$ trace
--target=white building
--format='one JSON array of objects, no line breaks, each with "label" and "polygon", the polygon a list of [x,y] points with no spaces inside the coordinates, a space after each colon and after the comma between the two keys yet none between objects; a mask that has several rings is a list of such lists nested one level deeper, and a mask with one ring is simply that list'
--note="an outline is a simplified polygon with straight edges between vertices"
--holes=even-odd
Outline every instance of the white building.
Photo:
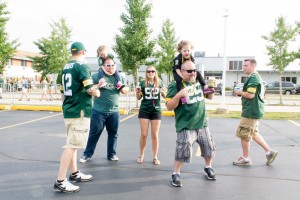
[{"label": "white building", "polygon": [[[205,54],[196,54],[195,52],[195,63],[198,70],[203,73],[206,80],[210,77],[215,77],[218,82],[222,82],[223,64],[223,57],[205,57]],[[249,58],[256,58],[253,56],[240,56],[234,57],[228,56],[226,60],[227,60],[226,73],[226,87],[233,87],[234,82],[241,83],[245,81],[247,77],[243,71],[243,63],[244,59]],[[283,81],[290,81],[296,84],[300,84],[300,67],[297,61],[286,68],[282,78]],[[258,63],[257,70],[265,82],[279,81],[279,75],[278,71],[274,71],[270,66],[261,66],[259,62]],[[92,72],[92,74],[97,72],[98,68],[98,63],[96,57],[88,57],[87,60]],[[139,71],[139,77],[145,77],[145,71],[146,67],[142,66]],[[122,71],[122,66],[118,59],[115,59],[117,66],[117,71]],[[133,82],[133,75],[126,75],[126,79],[131,83]],[[165,84],[167,83],[167,76],[162,76]]]}]

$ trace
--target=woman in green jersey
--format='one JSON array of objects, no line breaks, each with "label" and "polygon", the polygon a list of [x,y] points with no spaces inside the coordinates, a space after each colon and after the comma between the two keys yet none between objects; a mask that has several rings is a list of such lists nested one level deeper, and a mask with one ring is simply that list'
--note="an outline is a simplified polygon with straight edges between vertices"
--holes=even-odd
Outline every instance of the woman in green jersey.
[{"label": "woman in green jersey", "polygon": [[161,81],[159,80],[157,72],[154,66],[148,66],[146,70],[145,80],[141,81],[138,86],[136,90],[136,96],[138,100],[142,99],[138,116],[140,124],[141,133],[140,138],[140,154],[137,160],[137,163],[144,163],[144,155],[148,133],[149,125],[151,125],[152,148],[153,156],[153,164],[159,166],[160,162],[157,157],[159,144],[158,134],[161,122],[161,111],[160,98],[161,94],[165,99],[166,94],[166,90]]}]

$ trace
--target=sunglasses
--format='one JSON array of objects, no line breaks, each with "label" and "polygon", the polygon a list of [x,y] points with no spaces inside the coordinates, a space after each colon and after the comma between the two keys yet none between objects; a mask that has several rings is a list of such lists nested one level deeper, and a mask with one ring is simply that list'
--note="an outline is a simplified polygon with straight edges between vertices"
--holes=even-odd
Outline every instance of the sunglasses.
[{"label": "sunglasses", "polygon": [[197,69],[192,69],[188,70],[182,69],[182,70],[186,71],[191,74],[192,73],[194,72],[195,74],[196,70]]},{"label": "sunglasses", "polygon": [[155,73],[157,71],[153,70],[147,70],[147,73]]},{"label": "sunglasses", "polygon": [[114,67],[116,65],[114,64],[105,64],[105,66],[111,68],[109,67]]}]

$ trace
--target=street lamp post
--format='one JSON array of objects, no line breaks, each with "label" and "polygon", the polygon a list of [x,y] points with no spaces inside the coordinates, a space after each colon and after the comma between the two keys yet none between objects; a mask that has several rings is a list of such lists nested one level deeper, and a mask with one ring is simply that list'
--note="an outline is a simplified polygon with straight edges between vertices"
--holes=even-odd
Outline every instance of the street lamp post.
[{"label": "street lamp post", "polygon": [[226,37],[227,29],[226,31],[227,25],[226,21],[228,16],[229,16],[228,11],[226,8],[223,16],[224,18],[224,44],[223,49],[224,47],[223,52],[223,72],[222,77],[223,81],[221,82],[223,82],[222,91],[222,105],[225,105],[225,95],[226,79],[226,70],[227,66],[226,49]]}]

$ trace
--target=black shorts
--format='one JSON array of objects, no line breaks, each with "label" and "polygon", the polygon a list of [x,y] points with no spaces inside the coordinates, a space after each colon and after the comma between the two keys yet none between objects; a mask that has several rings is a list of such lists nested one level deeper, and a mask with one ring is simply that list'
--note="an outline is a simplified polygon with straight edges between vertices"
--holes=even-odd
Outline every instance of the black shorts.
[{"label": "black shorts", "polygon": [[152,120],[161,120],[161,112],[157,113],[147,113],[140,111],[139,112],[138,118],[142,118]]}]

